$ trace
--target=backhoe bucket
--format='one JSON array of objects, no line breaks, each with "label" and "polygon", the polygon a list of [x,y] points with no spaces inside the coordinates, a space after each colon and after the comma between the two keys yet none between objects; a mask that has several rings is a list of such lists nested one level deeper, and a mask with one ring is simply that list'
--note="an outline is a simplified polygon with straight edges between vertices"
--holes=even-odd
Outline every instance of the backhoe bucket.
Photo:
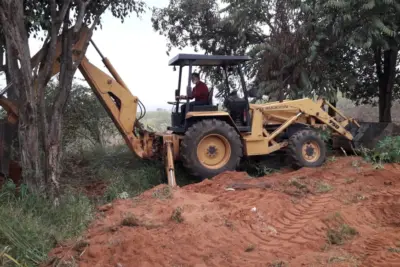
[{"label": "backhoe bucket", "polygon": [[353,136],[353,140],[351,141],[341,136],[337,137],[333,139],[333,149],[342,148],[348,152],[353,152],[363,147],[365,148],[372,149],[376,147],[377,143],[383,139],[388,136],[398,135],[400,132],[400,126],[393,123],[366,122],[365,122],[359,122],[360,128],[354,125],[350,124],[348,129]]}]

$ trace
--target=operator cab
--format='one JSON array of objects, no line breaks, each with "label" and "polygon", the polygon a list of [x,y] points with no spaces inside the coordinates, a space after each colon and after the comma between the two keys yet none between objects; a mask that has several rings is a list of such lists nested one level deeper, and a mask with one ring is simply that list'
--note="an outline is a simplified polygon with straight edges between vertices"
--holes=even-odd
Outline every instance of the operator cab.
[{"label": "operator cab", "polygon": [[[236,126],[240,132],[247,132],[251,130],[250,123],[249,106],[247,92],[244,77],[241,68],[244,63],[251,58],[247,56],[235,56],[213,55],[185,54],[179,54],[169,61],[169,66],[179,67],[178,89],[175,90],[175,98],[181,95],[182,72],[184,67],[188,67],[188,82],[186,90],[186,95],[190,94],[192,89],[191,84],[191,76],[193,67],[202,67],[211,68],[213,71],[222,72],[226,90],[228,90],[219,94],[225,98],[224,105],[227,109]],[[190,125],[185,118],[188,112],[218,112],[218,106],[213,103],[214,88],[212,85],[209,89],[208,105],[193,106],[189,111],[189,99],[182,101],[177,100],[173,102],[167,102],[173,106],[171,117],[171,122],[172,126],[167,129],[175,133],[184,133]],[[240,76],[241,85],[244,97],[239,97],[236,91],[231,92],[229,81],[228,72],[236,74]],[[187,105],[184,114],[181,113],[180,105]]]}]

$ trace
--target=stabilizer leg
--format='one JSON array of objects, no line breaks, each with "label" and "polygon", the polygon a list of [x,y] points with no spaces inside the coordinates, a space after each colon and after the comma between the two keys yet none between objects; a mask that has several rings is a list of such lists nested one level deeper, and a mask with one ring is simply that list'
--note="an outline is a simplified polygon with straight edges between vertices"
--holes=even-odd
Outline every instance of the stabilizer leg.
[{"label": "stabilizer leg", "polygon": [[165,142],[166,156],[164,160],[165,160],[165,163],[168,180],[168,185],[172,187],[176,187],[176,182],[174,165],[173,152],[173,142],[168,140],[168,141]]}]

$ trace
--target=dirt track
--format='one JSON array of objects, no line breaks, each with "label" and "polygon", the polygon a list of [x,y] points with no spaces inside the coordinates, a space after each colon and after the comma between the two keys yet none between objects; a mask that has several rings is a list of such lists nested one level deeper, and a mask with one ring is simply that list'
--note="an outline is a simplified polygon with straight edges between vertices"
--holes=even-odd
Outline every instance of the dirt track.
[{"label": "dirt track", "polygon": [[[72,257],[79,261],[81,267],[174,266],[355,266],[400,266],[400,165],[386,165],[384,169],[374,169],[357,158],[348,157],[331,162],[319,169],[304,169],[294,172],[279,173],[263,178],[249,179],[245,173],[227,173],[201,183],[183,187],[170,193],[160,185],[135,199],[115,201],[112,205],[104,206],[84,237],[85,242],[80,242],[55,249],[51,254],[66,260]],[[353,235],[345,236],[341,244],[329,244],[327,234],[329,229],[338,229],[345,224],[354,228]],[[231,183],[239,183],[248,189],[225,190]],[[250,188],[249,184],[267,183],[271,188]],[[182,209],[183,223],[178,215],[171,216],[178,208]]]}]

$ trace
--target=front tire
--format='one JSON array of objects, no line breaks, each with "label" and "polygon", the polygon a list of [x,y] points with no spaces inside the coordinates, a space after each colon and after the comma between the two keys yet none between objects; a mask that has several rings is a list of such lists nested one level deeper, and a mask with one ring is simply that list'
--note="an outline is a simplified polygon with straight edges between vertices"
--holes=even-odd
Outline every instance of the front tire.
[{"label": "front tire", "polygon": [[319,167],[325,162],[326,158],[326,145],[319,135],[315,130],[309,129],[304,129],[297,132],[290,137],[288,146],[292,162],[293,168],[298,169],[304,167]]},{"label": "front tire", "polygon": [[225,171],[232,171],[236,169],[243,154],[243,146],[239,135],[233,127],[226,123],[226,122],[214,119],[206,119],[198,122],[191,126],[186,132],[181,144],[181,156],[184,167],[193,175],[202,179],[215,177],[214,176]]}]

